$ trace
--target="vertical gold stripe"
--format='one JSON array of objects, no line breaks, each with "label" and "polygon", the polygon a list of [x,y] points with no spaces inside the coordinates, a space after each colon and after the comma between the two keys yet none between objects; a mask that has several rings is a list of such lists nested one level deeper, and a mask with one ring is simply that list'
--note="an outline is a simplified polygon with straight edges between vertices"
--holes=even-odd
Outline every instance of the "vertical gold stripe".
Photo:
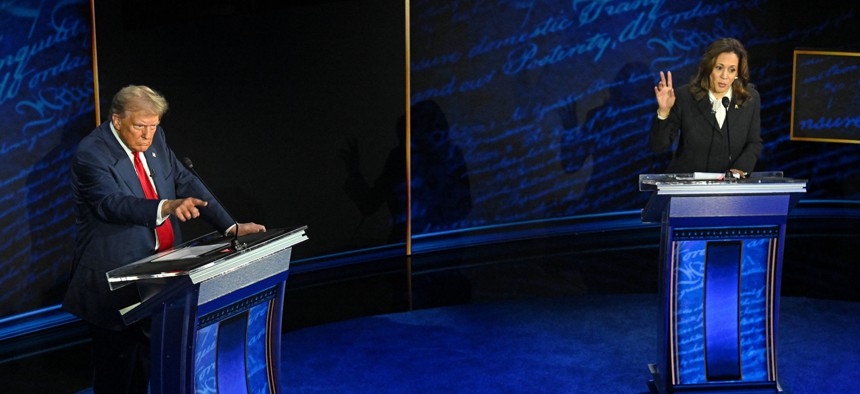
[{"label": "vertical gold stripe", "polygon": [[779,274],[777,265],[780,258],[780,242],[783,232],[781,227],[780,234],[777,238],[770,240],[770,250],[768,262],[768,300],[767,321],[768,365],[768,377],[770,381],[777,381],[776,362],[777,364],[775,329],[776,322],[775,318],[778,312],[776,308],[776,300],[778,296],[776,285],[778,279],[777,275]]},{"label": "vertical gold stripe", "polygon": [[678,369],[680,368],[679,361],[676,356],[677,348],[676,326],[677,322],[676,315],[676,298],[677,294],[676,267],[677,243],[673,241],[670,244],[671,251],[669,265],[669,273],[670,280],[668,294],[670,304],[668,313],[669,323],[669,360],[670,378],[673,385],[679,384]]},{"label": "vertical gold stripe", "polygon": [[[272,321],[273,322],[280,318],[278,311],[275,307],[274,299],[268,301],[266,332],[265,354],[266,360],[267,376],[270,392],[274,394],[278,393],[280,391],[278,385],[278,376],[279,372],[275,367],[279,362],[274,357],[280,357],[280,353],[272,354],[271,346],[269,346],[275,338],[272,338],[276,335],[280,335],[280,332],[274,333]],[[278,290],[283,293],[283,288]]]},{"label": "vertical gold stripe", "polygon": [[411,57],[410,56],[410,0],[405,0],[405,69],[406,73],[405,100],[406,111],[405,109],[406,134],[405,138],[406,160],[406,253],[407,257],[412,255],[412,223],[411,200],[412,193],[411,184],[411,92],[410,87],[411,83],[410,68]]},{"label": "vertical gold stripe", "polygon": [[790,123],[790,140],[794,140],[794,123],[795,109],[794,111],[795,103],[796,80],[797,76],[797,57],[798,53],[796,50],[793,55],[793,60],[792,83],[791,100]]},{"label": "vertical gold stripe", "polygon": [[765,291],[766,301],[765,321],[766,329],[766,359],[767,377],[769,381],[772,380],[772,370],[771,366],[772,362],[772,317],[773,305],[772,301],[773,287],[773,269],[772,265],[774,249],[774,241],[771,237],[768,242],[768,250],[766,270],[766,287]]},{"label": "vertical gold stripe", "polygon": [[408,310],[413,310],[412,266],[412,230],[411,197],[412,193],[411,184],[411,79],[410,28],[410,0],[405,0],[405,8],[404,12],[405,18],[405,100],[405,130],[406,184],[406,262],[407,288]]},{"label": "vertical gold stripe", "polygon": [[99,97],[98,61],[96,39],[96,30],[95,9],[94,0],[90,0],[91,16],[91,28],[92,50],[92,62],[93,74],[94,92],[96,127],[100,124],[101,120],[100,114]]}]

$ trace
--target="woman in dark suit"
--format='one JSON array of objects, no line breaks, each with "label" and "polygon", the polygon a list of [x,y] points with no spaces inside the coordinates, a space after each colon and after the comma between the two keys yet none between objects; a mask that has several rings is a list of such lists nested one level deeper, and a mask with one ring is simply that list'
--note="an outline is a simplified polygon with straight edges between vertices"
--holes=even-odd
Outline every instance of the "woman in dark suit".
[{"label": "woman in dark suit", "polygon": [[674,90],[671,73],[660,72],[660,81],[654,89],[658,105],[657,115],[650,131],[650,148],[657,153],[671,148],[677,138],[677,147],[666,173],[719,172],[730,171],[736,177],[743,177],[753,170],[762,147],[760,132],[760,96],[749,81],[748,55],[742,44],[734,38],[721,38],[710,45],[703,56],[696,77],[687,85]]}]

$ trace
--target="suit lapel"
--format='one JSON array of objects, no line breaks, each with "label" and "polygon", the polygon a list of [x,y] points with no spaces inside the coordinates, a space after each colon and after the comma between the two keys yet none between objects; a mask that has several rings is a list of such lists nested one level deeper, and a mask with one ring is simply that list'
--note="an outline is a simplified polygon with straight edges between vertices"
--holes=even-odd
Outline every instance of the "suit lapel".
[{"label": "suit lapel", "polygon": [[130,161],[127,156],[117,159],[116,166],[117,171],[130,189],[132,190],[135,196],[141,198],[146,198],[135,169],[133,165]]},{"label": "suit lapel", "polygon": [[699,110],[702,114],[704,119],[707,119],[709,123],[713,128],[722,133],[722,131],[718,125],[715,115],[712,111],[713,108],[707,95],[699,100],[697,106]]},{"label": "suit lapel", "polygon": [[145,198],[143,190],[132,163],[125,151],[120,145],[110,128],[109,124],[106,121],[102,126],[103,129],[100,137],[108,148],[112,158],[112,166],[120,177],[125,183],[129,190],[131,190],[136,197]]}]

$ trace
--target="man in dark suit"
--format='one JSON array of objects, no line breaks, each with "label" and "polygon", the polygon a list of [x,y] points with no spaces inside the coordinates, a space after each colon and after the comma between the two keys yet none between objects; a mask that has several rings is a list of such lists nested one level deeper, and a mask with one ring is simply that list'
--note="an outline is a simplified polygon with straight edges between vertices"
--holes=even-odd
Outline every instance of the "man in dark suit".
[{"label": "man in dark suit", "polygon": [[[747,52],[740,42],[731,38],[721,38],[711,44],[704,54],[693,82],[678,89],[673,88],[671,71],[667,76],[660,72],[660,81],[654,89],[658,104],[657,115],[650,132],[650,148],[656,152],[667,150],[678,137],[678,146],[666,173],[714,172],[719,173],[730,171],[735,177],[743,177],[753,171],[762,147],[760,132],[760,96],[749,81],[750,77]],[[724,100],[729,103],[727,110],[723,104]]]},{"label": "man in dark suit", "polygon": [[179,222],[202,217],[222,233],[242,235],[266,230],[263,226],[253,223],[237,224],[209,193],[200,180],[181,164],[167,145],[164,133],[159,124],[168,104],[160,94],[145,86],[128,86],[119,91],[112,101],[110,118],[81,141],[73,160],[71,175],[76,214],[77,234],[72,278],[63,304],[64,309],[89,323],[93,349],[95,392],[147,392],[149,376],[149,321],[124,326],[118,311],[140,301],[136,288],[131,285],[113,292],[109,290],[105,273],[181,243]]}]

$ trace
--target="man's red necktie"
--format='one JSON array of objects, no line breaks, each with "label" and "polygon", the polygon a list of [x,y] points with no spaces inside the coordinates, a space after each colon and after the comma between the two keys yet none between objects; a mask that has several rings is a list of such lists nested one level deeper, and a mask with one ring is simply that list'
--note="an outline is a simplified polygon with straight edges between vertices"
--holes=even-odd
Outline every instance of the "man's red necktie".
[{"label": "man's red necktie", "polygon": [[[136,172],[144,192],[145,198],[158,200],[158,196],[152,184],[148,179],[140,157],[141,152],[133,152],[134,158],[134,164]],[[173,247],[174,235],[171,223],[168,217],[160,226],[156,227],[156,233],[159,243],[158,251],[162,251]]]}]

